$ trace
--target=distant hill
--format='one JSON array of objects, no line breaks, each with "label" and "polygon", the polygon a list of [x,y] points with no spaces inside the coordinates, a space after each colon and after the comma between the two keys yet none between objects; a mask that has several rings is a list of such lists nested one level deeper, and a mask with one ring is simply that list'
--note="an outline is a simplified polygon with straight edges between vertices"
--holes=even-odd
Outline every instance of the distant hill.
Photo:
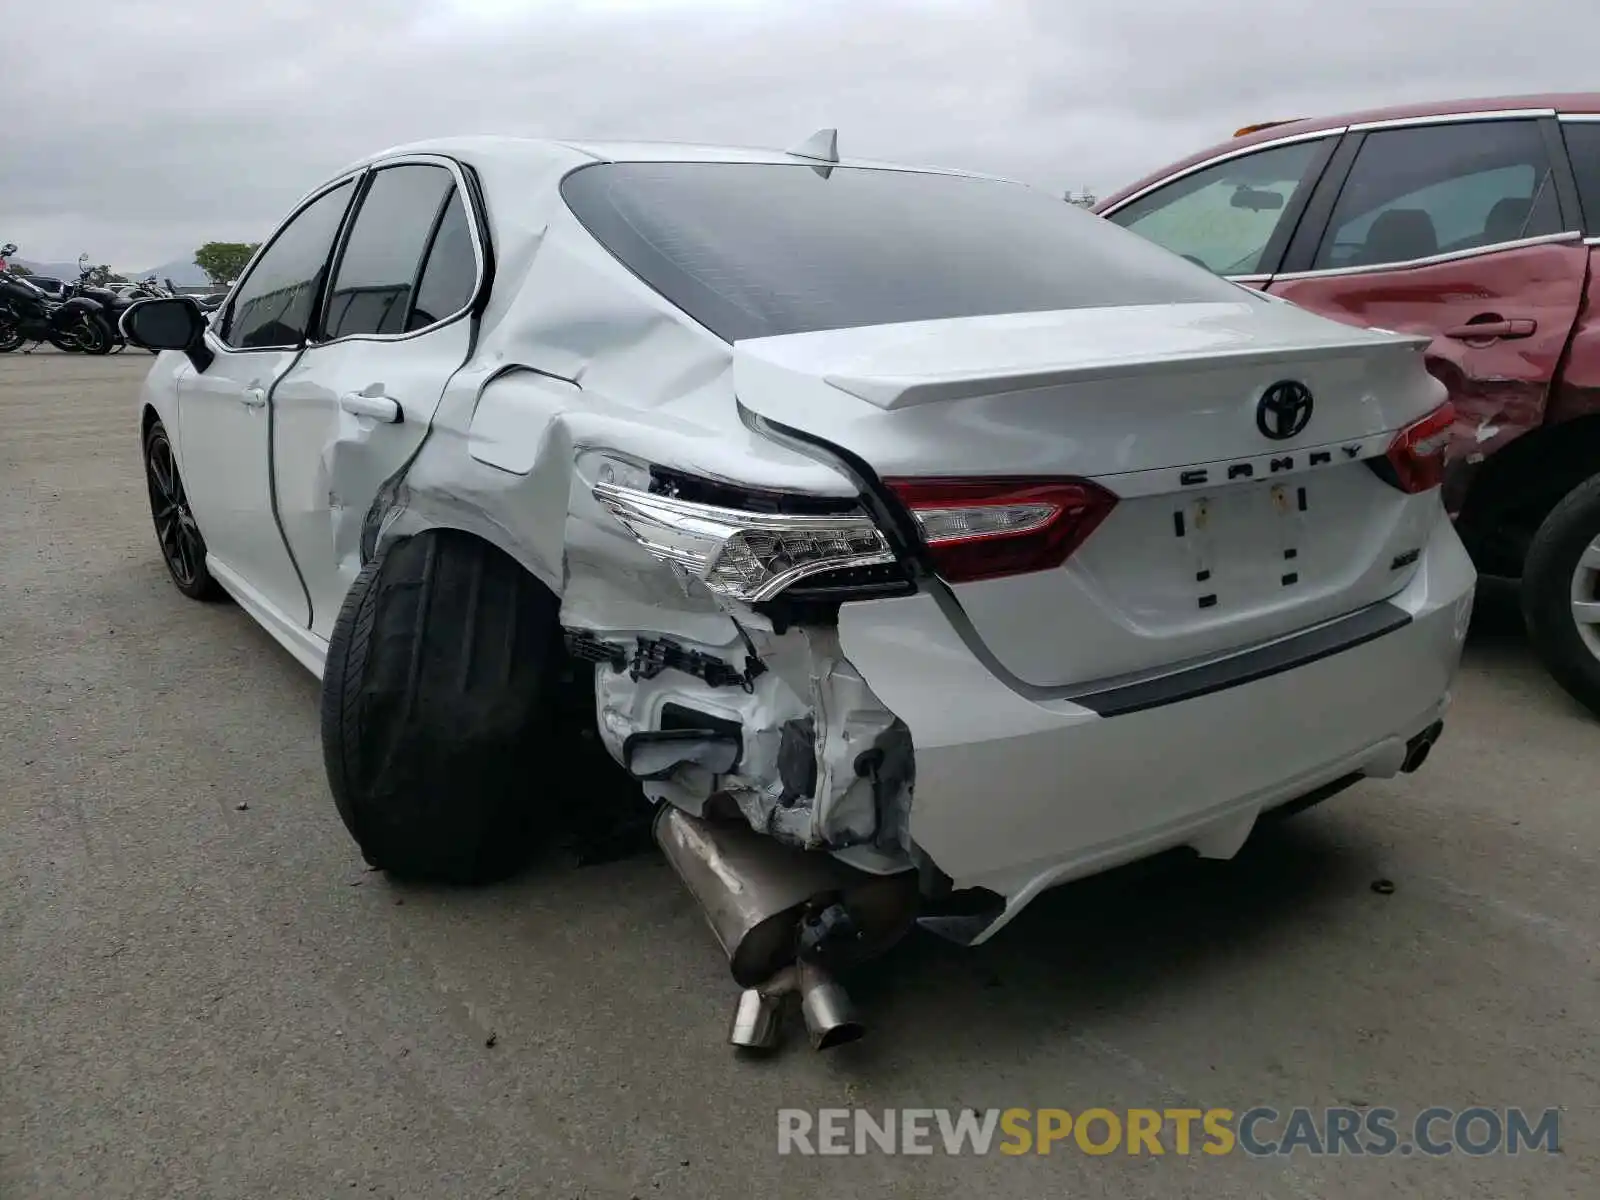
[{"label": "distant hill", "polygon": [[16,256],[8,261],[25,268],[34,274],[65,280],[72,280],[78,277],[77,263],[39,262]]},{"label": "distant hill", "polygon": [[180,287],[199,286],[206,285],[209,281],[205,273],[191,261],[176,260],[154,267],[129,274],[130,279],[142,279],[154,276],[159,282],[170,278],[174,284]]},{"label": "distant hill", "polygon": [[[128,271],[113,266],[113,271],[130,280],[139,280],[153,276],[160,282],[168,278],[179,287],[208,285],[208,277],[191,261],[176,260],[146,270]],[[12,261],[36,274],[66,280],[76,279],[78,275],[77,263],[49,262],[39,262],[22,257],[15,257]]]}]

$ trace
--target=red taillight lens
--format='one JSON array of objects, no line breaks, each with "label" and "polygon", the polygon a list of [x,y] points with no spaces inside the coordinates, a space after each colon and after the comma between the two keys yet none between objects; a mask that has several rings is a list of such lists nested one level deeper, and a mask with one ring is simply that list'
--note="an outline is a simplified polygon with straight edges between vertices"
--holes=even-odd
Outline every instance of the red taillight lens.
[{"label": "red taillight lens", "polygon": [[1446,454],[1456,416],[1453,405],[1447,403],[1397,433],[1386,453],[1386,460],[1393,473],[1393,482],[1404,492],[1415,494],[1440,486],[1443,478]]},{"label": "red taillight lens", "polygon": [[1113,494],[1090,481],[1023,478],[897,478],[884,481],[914,514],[937,572],[949,582],[969,582],[1059,567],[1110,513],[1117,501]]}]

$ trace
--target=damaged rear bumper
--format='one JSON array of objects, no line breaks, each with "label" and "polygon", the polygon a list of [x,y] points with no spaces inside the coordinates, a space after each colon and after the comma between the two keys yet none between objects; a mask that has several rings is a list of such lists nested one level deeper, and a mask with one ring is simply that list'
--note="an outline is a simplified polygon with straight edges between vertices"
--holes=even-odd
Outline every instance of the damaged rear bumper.
[{"label": "damaged rear bumper", "polygon": [[[1348,628],[1352,636],[1268,673],[1220,687],[1216,669],[1194,668],[1166,678],[1167,699],[1146,686],[1146,704],[1135,703],[1137,684],[1072,699],[1021,695],[973,653],[934,594],[845,606],[840,615],[841,647],[877,696],[907,724],[915,745],[917,780],[908,835],[954,886],[998,897],[993,909],[937,929],[974,945],[995,934],[1040,891],[1165,850],[1187,846],[1207,857],[1232,857],[1261,814],[1352,776],[1389,776],[1417,762],[1418,735],[1434,736],[1448,700],[1471,610],[1474,571],[1452,530],[1442,522],[1408,588]],[[1091,707],[1115,691],[1127,705],[1107,716]],[[1181,676],[1187,676],[1193,693],[1181,699]]]},{"label": "damaged rear bumper", "polygon": [[1206,857],[1232,857],[1264,812],[1305,801],[1354,778],[1390,776],[1417,765],[1445,710],[1470,615],[1475,574],[1452,528],[1441,520],[1406,589],[1386,601],[1263,647],[1148,677],[1052,691],[1011,679],[963,630],[960,607],[936,585],[907,596],[843,603],[834,625],[776,627],[752,611],[683,613],[672,631],[569,621],[569,648],[597,663],[597,713],[600,736],[653,800],[711,820],[736,820],[795,849],[830,854],[868,875],[920,872],[928,928],[960,942],[981,943],[1047,888],[1170,849],[1188,847]]}]

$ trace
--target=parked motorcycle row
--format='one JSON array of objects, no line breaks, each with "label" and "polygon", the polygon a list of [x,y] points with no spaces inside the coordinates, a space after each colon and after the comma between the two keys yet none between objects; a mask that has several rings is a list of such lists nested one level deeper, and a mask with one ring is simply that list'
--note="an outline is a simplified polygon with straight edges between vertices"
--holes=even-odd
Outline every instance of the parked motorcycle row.
[{"label": "parked motorcycle row", "polygon": [[14,242],[0,246],[0,354],[22,349],[25,354],[47,342],[63,352],[99,355],[122,352],[128,344],[119,327],[123,313],[138,300],[178,294],[152,277],[120,291],[90,283],[93,268],[86,255],[79,256],[80,277],[57,295],[31,282],[28,276],[13,271],[6,261],[18,251]]}]

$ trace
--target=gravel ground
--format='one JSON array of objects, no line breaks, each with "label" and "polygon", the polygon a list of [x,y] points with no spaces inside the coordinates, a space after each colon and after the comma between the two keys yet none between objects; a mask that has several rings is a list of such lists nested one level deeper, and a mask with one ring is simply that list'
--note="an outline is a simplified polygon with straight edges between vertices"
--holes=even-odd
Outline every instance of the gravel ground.
[{"label": "gravel ground", "polygon": [[[797,1044],[770,1061],[742,1062],[722,1042],[735,989],[697,910],[654,855],[583,869],[555,860],[480,892],[404,888],[364,869],[327,796],[317,738],[316,683],[233,605],[197,606],[171,588],[157,555],[140,480],[134,400],[147,355],[93,360],[48,353],[0,356],[0,774],[0,1196],[9,1197],[863,1197],[1586,1196],[1600,1195],[1596,1103],[1600,1096],[1596,724],[1543,677],[1518,631],[1514,596],[1486,587],[1446,737],[1420,775],[1367,784],[1254,840],[1238,860],[1107,877],[1049,894],[991,944],[969,953],[916,937],[855,985],[872,1031],[860,1044],[818,1056]],[[1259,1104],[1562,1107],[1560,1155],[1252,1159],[1243,1155],[1090,1156],[1064,1144],[1048,1157],[779,1157],[775,1113],[781,1107],[1252,1107]]]}]

